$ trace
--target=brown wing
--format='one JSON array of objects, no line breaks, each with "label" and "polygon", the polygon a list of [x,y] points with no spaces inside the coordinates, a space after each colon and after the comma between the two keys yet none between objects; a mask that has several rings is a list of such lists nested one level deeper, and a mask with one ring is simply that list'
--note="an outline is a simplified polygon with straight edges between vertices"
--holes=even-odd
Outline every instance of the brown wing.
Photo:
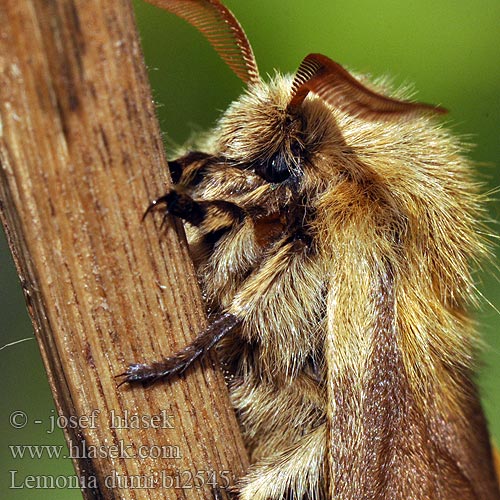
[{"label": "brown wing", "polygon": [[363,118],[376,120],[381,119],[396,119],[403,115],[414,114],[429,112],[441,114],[447,112],[444,108],[422,103],[416,103],[389,98],[371,90],[358,81],[346,70],[342,66],[322,54],[309,54],[302,62],[296,74],[292,87],[292,98],[289,104],[289,110],[301,105],[309,92],[315,93],[330,105],[352,114]]},{"label": "brown wing", "polygon": [[495,467],[496,473],[497,481],[500,487],[500,453],[497,447],[493,446],[493,454]]},{"label": "brown wing", "polygon": [[251,46],[241,26],[232,13],[217,0],[146,0],[150,3],[173,13],[189,22],[204,35],[222,58],[240,79],[247,83],[255,83],[260,81],[257,65]]}]

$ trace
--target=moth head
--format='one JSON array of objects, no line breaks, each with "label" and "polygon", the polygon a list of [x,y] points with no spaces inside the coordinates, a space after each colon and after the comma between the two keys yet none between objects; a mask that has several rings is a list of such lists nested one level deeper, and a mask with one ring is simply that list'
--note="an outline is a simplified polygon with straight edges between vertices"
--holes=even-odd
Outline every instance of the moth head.
[{"label": "moth head", "polygon": [[420,114],[441,114],[447,111],[443,108],[427,104],[395,99],[376,92],[357,79],[339,64],[321,54],[310,54],[304,58],[293,78],[277,77],[269,83],[263,82],[259,74],[253,51],[244,31],[234,15],[218,0],[148,0],[152,3],[173,13],[186,20],[201,32],[233,71],[248,87],[248,92],[229,108],[222,119],[219,127],[221,152],[234,162],[243,162],[251,167],[258,176],[273,185],[296,180],[301,174],[301,166],[322,128],[336,131],[332,110],[337,110],[352,117],[373,122],[385,121],[393,123]]}]

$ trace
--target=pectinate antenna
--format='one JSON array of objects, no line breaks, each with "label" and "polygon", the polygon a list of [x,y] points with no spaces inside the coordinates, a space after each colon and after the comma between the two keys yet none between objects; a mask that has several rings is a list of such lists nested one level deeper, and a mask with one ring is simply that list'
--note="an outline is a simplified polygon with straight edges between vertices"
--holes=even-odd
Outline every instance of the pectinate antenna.
[{"label": "pectinate antenna", "polygon": [[448,111],[444,108],[424,103],[410,102],[386,97],[368,88],[356,79],[345,69],[339,64],[320,54],[309,54],[302,62],[297,71],[292,85],[291,100],[288,106],[289,111],[298,108],[311,91],[332,106],[353,115],[370,120],[384,120],[397,119],[403,116],[428,112],[442,114]]},{"label": "pectinate antenna", "polygon": [[251,46],[241,26],[229,9],[216,0],[147,0],[152,4],[171,12],[184,19],[200,31],[207,39],[221,57],[241,80],[248,84],[260,82],[258,69]]}]

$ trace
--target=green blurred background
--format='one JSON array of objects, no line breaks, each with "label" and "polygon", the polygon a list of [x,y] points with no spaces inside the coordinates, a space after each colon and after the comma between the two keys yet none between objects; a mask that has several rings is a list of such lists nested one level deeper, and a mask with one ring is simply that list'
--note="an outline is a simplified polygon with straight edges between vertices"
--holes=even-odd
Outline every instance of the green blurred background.
[{"label": "green blurred background", "polygon": [[[448,119],[457,133],[465,135],[477,145],[471,155],[478,164],[478,173],[491,189],[500,185],[500,0],[494,0],[431,0],[405,2],[386,0],[371,1],[287,0],[227,0],[226,4],[232,9],[244,28],[253,46],[262,75],[272,74],[275,68],[285,72],[293,72],[303,57],[310,52],[320,52],[353,69],[375,75],[390,74],[397,83],[414,82],[419,100],[443,105],[451,111]],[[181,143],[194,132],[211,126],[221,112],[242,91],[242,84],[222,62],[201,35],[182,21],[149,5],[135,1],[136,14],[161,125],[167,141]],[[32,423],[37,419],[47,422],[54,408],[36,342],[32,340],[0,350],[2,378],[0,453],[0,491],[3,498],[14,499],[64,499],[81,498],[79,490],[47,490],[11,489],[9,470],[17,470],[19,479],[29,475],[73,475],[71,462],[60,459],[13,459],[7,445],[26,444],[63,444],[62,432],[47,434],[45,425]],[[483,401],[493,436],[500,444],[500,313],[499,272],[490,264],[478,278],[485,299],[482,309],[476,313],[486,345],[479,377]],[[33,336],[16,274],[2,233],[0,239],[0,345]],[[8,415],[17,410],[25,411],[31,422],[23,429],[12,429]],[[500,202],[494,201],[489,206],[492,219],[500,220]],[[491,233],[498,234],[498,225],[491,224]]]}]

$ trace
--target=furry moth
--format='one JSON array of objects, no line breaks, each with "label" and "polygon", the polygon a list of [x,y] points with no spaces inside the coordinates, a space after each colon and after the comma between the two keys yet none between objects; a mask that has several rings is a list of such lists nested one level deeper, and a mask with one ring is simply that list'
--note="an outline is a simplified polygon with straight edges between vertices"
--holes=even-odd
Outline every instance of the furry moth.
[{"label": "furry moth", "polygon": [[168,164],[174,187],[150,205],[146,213],[160,211],[185,220],[191,251],[210,310],[217,313],[208,329],[177,354],[153,364],[132,364],[124,375],[127,382],[148,381],[174,376],[215,347],[228,375],[231,394],[253,466],[238,484],[238,500],[500,499],[486,426],[472,377],[476,335],[467,311],[475,291],[470,268],[485,255],[485,243],[480,236],[481,197],[461,145],[436,121],[443,108],[405,100],[404,93],[352,74],[323,54],[308,54],[292,76],[278,74],[268,82],[260,77],[252,49],[241,26],[229,10],[217,0],[153,0],[155,4],[183,18],[200,30],[235,74],[247,84],[247,91],[225,111],[213,131],[194,148]]}]

